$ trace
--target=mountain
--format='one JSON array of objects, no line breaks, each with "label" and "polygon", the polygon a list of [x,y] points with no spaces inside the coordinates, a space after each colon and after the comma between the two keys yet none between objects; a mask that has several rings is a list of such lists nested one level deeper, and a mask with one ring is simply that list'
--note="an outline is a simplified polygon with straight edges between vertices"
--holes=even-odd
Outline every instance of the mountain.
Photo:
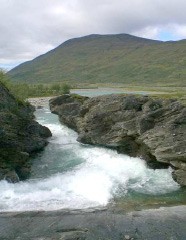
[{"label": "mountain", "polygon": [[17,82],[38,83],[67,82],[71,84],[96,83],[104,83],[147,84],[167,84],[181,86],[186,84],[186,40],[165,42],[141,38],[126,34],[106,35],[94,35],[96,34],[78,38],[72,39],[65,42],[56,48],[32,60],[19,65],[7,73],[12,79]]}]

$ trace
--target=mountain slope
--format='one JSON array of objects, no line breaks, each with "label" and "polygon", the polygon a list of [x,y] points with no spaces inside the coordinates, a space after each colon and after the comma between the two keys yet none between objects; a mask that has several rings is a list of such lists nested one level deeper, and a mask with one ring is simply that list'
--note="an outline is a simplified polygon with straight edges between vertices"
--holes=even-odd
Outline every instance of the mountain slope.
[{"label": "mountain slope", "polygon": [[18,82],[37,83],[68,82],[72,84],[87,83],[125,83],[129,84],[134,83],[155,84],[159,83],[183,85],[186,80],[186,42],[185,40],[174,42],[163,42],[140,38],[125,34],[120,34],[116,35],[92,35],[69,40],[59,46],[53,50],[30,61],[24,63],[13,69],[8,73],[11,78]]}]

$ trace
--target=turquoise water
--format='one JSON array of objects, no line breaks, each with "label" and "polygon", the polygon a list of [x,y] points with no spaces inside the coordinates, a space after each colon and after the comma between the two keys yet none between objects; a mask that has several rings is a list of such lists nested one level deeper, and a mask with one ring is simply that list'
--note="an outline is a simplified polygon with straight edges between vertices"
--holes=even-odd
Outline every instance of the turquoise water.
[{"label": "turquoise water", "polygon": [[59,123],[57,116],[50,113],[48,107],[36,111],[37,120],[42,124],[50,128],[53,135],[44,151],[37,154],[33,160],[31,178],[24,182],[13,184],[2,181],[0,183],[1,194],[0,195],[0,211],[16,211],[39,210],[54,210],[68,208],[85,208],[101,206],[105,206],[109,204],[117,206],[124,209],[144,208],[147,206],[152,206],[184,203],[184,193],[180,188],[178,184],[174,182],[171,176],[171,169],[163,169],[153,170],[148,168],[144,160],[137,158],[131,158],[123,154],[119,154],[115,151],[103,148],[88,145],[84,145],[76,141],[77,135],[74,131]]}]

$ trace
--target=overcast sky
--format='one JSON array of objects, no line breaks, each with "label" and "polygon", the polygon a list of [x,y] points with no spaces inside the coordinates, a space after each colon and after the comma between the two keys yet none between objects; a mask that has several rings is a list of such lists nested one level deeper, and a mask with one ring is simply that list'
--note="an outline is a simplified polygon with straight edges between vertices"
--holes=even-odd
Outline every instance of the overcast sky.
[{"label": "overcast sky", "polygon": [[122,33],[127,33],[147,38],[165,40],[177,40],[186,38],[186,0],[0,0],[0,68],[9,69],[25,61],[30,60],[41,54],[46,52],[57,46],[68,39],[95,33],[101,34]]}]

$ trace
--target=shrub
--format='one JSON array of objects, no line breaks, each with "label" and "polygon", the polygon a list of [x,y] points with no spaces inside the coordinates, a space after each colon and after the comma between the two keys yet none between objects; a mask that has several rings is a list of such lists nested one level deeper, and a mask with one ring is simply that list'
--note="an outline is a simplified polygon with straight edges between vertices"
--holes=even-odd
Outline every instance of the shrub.
[{"label": "shrub", "polygon": [[70,86],[69,85],[65,83],[65,85],[64,83],[61,87],[61,93],[64,94],[69,94],[70,92]]}]

